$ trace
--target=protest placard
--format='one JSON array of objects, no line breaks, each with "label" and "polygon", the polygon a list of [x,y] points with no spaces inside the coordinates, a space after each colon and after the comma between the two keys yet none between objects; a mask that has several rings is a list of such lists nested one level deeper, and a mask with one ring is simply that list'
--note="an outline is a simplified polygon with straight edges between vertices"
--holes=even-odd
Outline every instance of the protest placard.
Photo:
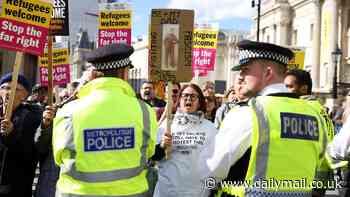
[{"label": "protest placard", "polygon": [[163,80],[166,81],[172,81],[187,82],[192,79],[192,40],[194,17],[194,10],[162,9],[153,9],[151,15],[151,25],[149,39],[150,37],[150,50],[149,79],[155,81]]},{"label": "protest placard", "polygon": [[99,22],[98,43],[99,47],[115,43],[125,43],[131,45],[131,21],[132,12],[130,4],[123,2],[115,2],[113,3],[105,3],[100,5]]},{"label": "protest placard", "polygon": [[47,38],[52,11],[52,6],[50,3],[37,0],[24,0],[18,1],[12,0],[3,1],[2,8],[2,14],[0,18],[0,47],[5,48],[11,50],[20,51],[37,55],[42,55],[44,48]]},{"label": "protest placard", "polygon": [[210,71],[214,70],[215,61],[216,57],[217,41],[218,29],[218,25],[216,24],[196,24],[195,27],[193,35],[193,57],[192,62],[193,70],[210,70]]},{"label": "protest placard", "polygon": [[[53,81],[54,85],[62,85],[66,84],[70,82],[70,72],[69,55],[68,48],[61,45],[63,44],[60,43],[55,43],[53,47],[52,61],[53,69]],[[40,79],[40,83],[45,86],[49,85],[48,84],[48,55],[47,51],[46,51],[43,56],[39,57]]]},{"label": "protest placard", "polygon": [[295,69],[304,69],[305,52],[306,51],[294,49],[293,51],[294,55],[294,58],[289,62],[287,66],[288,70]]},{"label": "protest placard", "polygon": [[53,2],[53,12],[50,25],[50,35],[59,36],[68,36],[69,34],[69,15],[68,0],[52,0]]}]

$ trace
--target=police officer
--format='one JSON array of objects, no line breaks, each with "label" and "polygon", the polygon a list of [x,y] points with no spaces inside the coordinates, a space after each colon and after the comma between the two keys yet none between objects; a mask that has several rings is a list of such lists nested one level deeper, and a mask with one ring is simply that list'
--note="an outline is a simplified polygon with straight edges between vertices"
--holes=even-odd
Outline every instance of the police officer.
[{"label": "police officer", "polygon": [[[214,187],[213,182],[218,183],[219,190],[216,196],[311,196],[311,189],[307,184],[314,180],[316,170],[324,153],[327,139],[324,126],[318,113],[309,106],[305,100],[300,99],[294,94],[289,93],[283,82],[287,64],[294,54],[290,50],[273,44],[248,41],[242,41],[238,43],[239,53],[239,64],[232,69],[241,71],[238,76],[242,83],[245,96],[258,95],[250,100],[248,106],[243,106],[229,112],[225,118],[220,129],[213,143],[208,146],[209,148],[202,152],[202,158],[208,158],[204,161],[200,161],[200,167],[205,179],[205,186],[210,189]],[[281,183],[285,180],[296,180],[300,187],[286,184],[275,185],[270,182]],[[226,185],[219,181],[224,179],[231,181],[247,181],[239,185]],[[302,185],[303,179],[306,185]]]},{"label": "police officer", "polygon": [[[306,100],[314,109],[318,111],[326,124],[328,141],[330,142],[334,136],[334,127],[332,121],[327,113],[325,108],[313,94],[312,96],[312,80],[309,72],[299,69],[292,69],[287,72],[284,82],[289,91],[297,94],[301,98]],[[321,181],[326,182],[334,179],[333,170],[335,165],[339,165],[339,163],[335,163],[327,154],[326,157],[327,159],[323,160],[318,170],[317,170],[315,179]],[[325,192],[327,188],[315,188],[313,192],[313,196],[324,196]]]},{"label": "police officer", "polygon": [[76,197],[87,196],[91,197],[108,196],[146,196],[148,189],[146,177],[146,162],[154,153],[155,141],[157,125],[155,113],[148,105],[136,98],[136,94],[127,82],[128,70],[132,65],[129,57],[133,52],[133,48],[123,44],[112,44],[92,51],[88,56],[88,60],[96,67],[97,71],[102,72],[104,76],[93,80],[84,85],[79,91],[77,99],[63,106],[58,112],[54,120],[53,137],[53,144],[55,163],[61,166],[60,177],[57,183],[56,195],[60,197]]}]

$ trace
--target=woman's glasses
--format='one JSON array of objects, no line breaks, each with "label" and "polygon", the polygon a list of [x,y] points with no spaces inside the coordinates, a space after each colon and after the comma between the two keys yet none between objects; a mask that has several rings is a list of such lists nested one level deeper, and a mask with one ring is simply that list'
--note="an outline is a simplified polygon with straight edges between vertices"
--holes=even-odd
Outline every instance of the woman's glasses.
[{"label": "woman's glasses", "polygon": [[199,98],[197,94],[192,94],[182,93],[181,96],[181,98],[189,98],[193,101],[198,99]]}]

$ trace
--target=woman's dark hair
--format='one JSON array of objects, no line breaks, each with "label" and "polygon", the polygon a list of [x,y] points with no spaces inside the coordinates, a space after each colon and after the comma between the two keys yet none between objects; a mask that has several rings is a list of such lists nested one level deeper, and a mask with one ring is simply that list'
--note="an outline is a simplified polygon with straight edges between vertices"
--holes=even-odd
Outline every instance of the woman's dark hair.
[{"label": "woman's dark hair", "polygon": [[288,76],[290,75],[295,77],[296,78],[296,82],[299,87],[306,85],[307,87],[307,94],[312,94],[312,80],[309,72],[305,71],[306,70],[296,69],[292,69],[294,70],[289,70],[286,74],[286,76]]},{"label": "woman's dark hair", "polygon": [[[180,92],[179,96],[180,94],[180,98],[181,100],[181,96],[184,90],[189,87],[193,88],[198,94],[199,107],[198,110],[199,111],[205,112],[206,110],[206,105],[205,98],[202,91],[198,85],[194,84],[190,83],[192,84],[185,85],[181,88]],[[178,106],[176,107],[179,107],[180,103],[181,102],[178,102]]]}]

